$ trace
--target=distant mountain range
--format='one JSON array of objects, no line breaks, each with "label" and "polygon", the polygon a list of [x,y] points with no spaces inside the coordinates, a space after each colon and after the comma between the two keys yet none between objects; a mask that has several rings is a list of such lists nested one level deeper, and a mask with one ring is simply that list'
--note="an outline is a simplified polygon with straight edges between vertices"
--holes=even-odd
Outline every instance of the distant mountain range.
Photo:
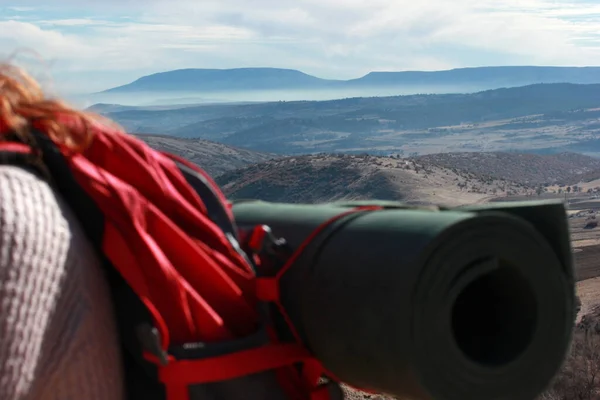
[{"label": "distant mountain range", "polygon": [[478,90],[506,87],[521,86],[540,83],[572,83],[583,84],[600,83],[600,67],[558,67],[536,66],[502,66],[500,67],[484,67],[462,68],[439,71],[372,72],[360,78],[347,80],[322,79],[293,69],[265,68],[207,69],[182,69],[158,73],[142,77],[131,83],[106,90],[101,93],[168,92],[219,92],[302,89],[349,89],[383,87],[472,87]]}]

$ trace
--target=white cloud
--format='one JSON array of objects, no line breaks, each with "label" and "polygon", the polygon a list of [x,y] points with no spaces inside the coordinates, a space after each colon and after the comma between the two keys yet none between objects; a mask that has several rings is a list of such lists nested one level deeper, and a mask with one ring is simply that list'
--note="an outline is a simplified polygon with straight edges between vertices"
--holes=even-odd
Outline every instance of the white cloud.
[{"label": "white cloud", "polygon": [[0,53],[7,54],[19,48],[29,48],[37,51],[61,70],[79,74],[88,71],[121,71],[120,76],[189,67],[227,68],[241,66],[268,66],[297,68],[320,76],[346,78],[357,77],[372,70],[439,69],[464,66],[502,64],[600,65],[600,5],[590,1],[569,2],[562,0],[437,0],[424,1],[404,0],[145,0],[104,0],[100,6],[91,0],[55,0],[41,5],[39,0],[22,0],[14,11],[30,11],[10,20],[0,20]]},{"label": "white cloud", "polygon": [[45,54],[52,57],[63,57],[68,58],[76,56],[78,57],[85,56],[89,49],[81,39],[75,36],[69,36],[53,30],[43,29],[35,24],[27,22],[11,20],[0,21],[0,41],[3,51],[12,51],[25,48],[36,51],[41,51]]},{"label": "white cloud", "polygon": [[[384,47],[398,48],[406,60],[412,57],[435,59],[435,53],[425,53],[433,46],[459,46],[481,51],[522,56],[524,61],[556,63],[565,62],[586,63],[599,61],[597,53],[576,46],[579,37],[597,37],[600,14],[590,21],[585,22],[568,20],[573,16],[582,15],[590,16],[590,12],[597,12],[598,6],[590,3],[577,5],[556,1],[532,0],[465,0],[416,2],[411,0],[308,0],[298,1],[284,0],[274,1],[260,0],[250,2],[244,0],[210,1],[196,2],[178,2],[178,11],[169,13],[165,3],[154,3],[155,14],[171,20],[193,24],[203,24],[216,18],[253,29],[264,37],[275,34],[301,37],[306,42],[327,42],[331,48],[370,47],[375,50]],[[381,53],[370,51],[365,56],[377,61]],[[347,50],[343,54],[353,53]]]},{"label": "white cloud", "polygon": [[45,26],[60,26],[64,27],[81,26],[104,25],[108,25],[112,24],[108,21],[95,20],[90,18],[74,18],[70,19],[63,19],[43,20],[39,20],[35,21],[36,25]]},{"label": "white cloud", "polygon": [[36,8],[32,7],[23,7],[15,6],[12,6],[8,7],[9,10],[17,12],[25,12],[32,11]]}]

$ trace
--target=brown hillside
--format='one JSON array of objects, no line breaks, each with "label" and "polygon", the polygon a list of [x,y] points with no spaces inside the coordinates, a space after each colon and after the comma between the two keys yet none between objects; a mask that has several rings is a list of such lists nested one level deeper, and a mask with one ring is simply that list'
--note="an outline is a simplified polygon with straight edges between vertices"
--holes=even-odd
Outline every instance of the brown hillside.
[{"label": "brown hillside", "polygon": [[383,157],[352,155],[312,155],[272,160],[225,173],[217,178],[226,195],[233,199],[252,198],[270,201],[297,202],[322,202],[340,200],[375,198],[385,200],[400,200],[411,203],[429,203],[453,205],[482,201],[495,195],[499,196],[508,193],[524,193],[532,188],[508,181],[488,178],[481,179],[459,171],[455,172],[443,167],[427,165],[410,160]]},{"label": "brown hillside", "polygon": [[415,161],[451,169],[459,170],[471,173],[483,178],[484,177],[500,178],[533,186],[547,184],[579,182],[582,178],[593,176],[600,177],[600,159],[590,157],[575,153],[565,153],[550,155],[543,155],[520,153],[486,152],[465,152],[463,153],[443,153],[420,156],[414,158]]},{"label": "brown hillside", "polygon": [[237,148],[222,144],[200,139],[187,139],[168,136],[140,134],[136,134],[137,137],[143,140],[149,145],[155,149],[172,153],[182,157],[200,166],[213,176],[217,176],[227,171],[233,170],[247,165],[261,162],[275,158],[276,155]]}]

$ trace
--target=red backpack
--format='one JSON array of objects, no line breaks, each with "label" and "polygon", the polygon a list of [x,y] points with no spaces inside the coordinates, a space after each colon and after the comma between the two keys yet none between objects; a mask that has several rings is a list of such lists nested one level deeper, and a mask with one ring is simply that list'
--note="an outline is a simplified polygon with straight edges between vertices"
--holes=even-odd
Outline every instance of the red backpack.
[{"label": "red backpack", "polygon": [[[334,379],[320,381],[326,374],[324,368],[301,343],[278,300],[277,280],[297,255],[291,253],[277,276],[263,276],[267,259],[259,254],[269,236],[265,228],[259,226],[241,239],[224,195],[204,171],[180,158],[153,150],[142,141],[101,126],[94,126],[91,146],[81,153],[71,152],[64,146],[58,145],[38,130],[33,121],[32,136],[35,143],[27,145],[11,139],[16,137],[0,130],[4,141],[0,141],[0,162],[36,167],[66,200],[82,224],[87,236],[105,262],[107,275],[110,282],[122,344],[129,399],[194,400],[228,386],[226,399],[249,399],[252,392],[257,399],[275,399],[266,382],[272,382],[292,400],[323,400],[343,396]],[[274,318],[286,321],[290,340],[284,340],[280,329],[274,329]]]}]

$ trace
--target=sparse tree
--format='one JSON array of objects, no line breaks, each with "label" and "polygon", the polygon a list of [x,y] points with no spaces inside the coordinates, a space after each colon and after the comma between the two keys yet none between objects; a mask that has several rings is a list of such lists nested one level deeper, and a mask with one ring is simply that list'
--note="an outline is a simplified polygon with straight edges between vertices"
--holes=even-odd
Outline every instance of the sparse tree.
[{"label": "sparse tree", "polygon": [[567,193],[570,193],[572,189],[571,186],[568,186],[566,190],[567,190]]},{"label": "sparse tree", "polygon": [[598,397],[598,391],[600,384],[600,339],[597,333],[590,330],[576,332],[570,351],[561,370],[557,375],[546,392],[541,395],[538,399],[542,400],[552,400],[556,399],[565,400],[573,399],[584,400],[596,400]]},{"label": "sparse tree", "polygon": [[537,186],[536,193],[539,197],[544,191],[544,188],[542,186],[539,186],[538,188]]}]

